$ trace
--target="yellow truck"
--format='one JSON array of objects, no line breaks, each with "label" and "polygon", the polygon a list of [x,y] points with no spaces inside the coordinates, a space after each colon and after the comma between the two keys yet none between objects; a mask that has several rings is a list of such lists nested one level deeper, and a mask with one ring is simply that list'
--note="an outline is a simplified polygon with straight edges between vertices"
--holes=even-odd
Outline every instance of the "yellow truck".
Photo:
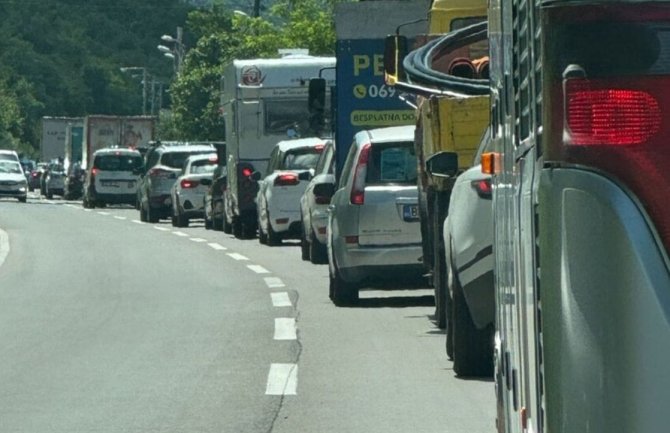
[{"label": "yellow truck", "polygon": [[[413,56],[418,64],[415,75],[404,67],[407,43],[405,38],[398,34],[388,37],[385,53],[385,76],[387,84],[394,85],[402,90],[416,95],[416,127],[415,144],[418,167],[419,202],[423,250],[423,261],[435,291],[436,310],[435,315],[439,328],[445,328],[448,300],[446,284],[445,251],[442,236],[442,228],[448,209],[451,189],[457,174],[471,166],[477,146],[489,122],[488,70],[488,42],[481,39],[445,50],[433,49],[433,42],[451,32],[486,21],[487,15],[487,2],[483,0],[434,0],[427,14],[429,34],[417,39],[417,45],[427,49],[426,56]],[[453,165],[454,175],[446,177],[431,174],[430,164],[449,163]],[[460,78],[465,79],[461,91],[445,91],[440,74],[445,74],[455,78],[457,90]],[[422,64],[438,73],[436,77],[423,76]],[[477,86],[469,86],[466,81],[479,82]]]}]

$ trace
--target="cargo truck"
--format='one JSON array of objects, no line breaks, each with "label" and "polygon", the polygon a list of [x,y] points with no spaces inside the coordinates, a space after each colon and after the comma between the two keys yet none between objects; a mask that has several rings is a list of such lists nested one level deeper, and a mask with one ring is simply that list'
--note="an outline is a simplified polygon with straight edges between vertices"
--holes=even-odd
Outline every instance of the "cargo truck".
[{"label": "cargo truck", "polygon": [[[458,174],[470,167],[479,142],[489,123],[488,48],[484,27],[484,37],[470,39],[464,42],[438,44],[441,39],[477,23],[485,24],[487,16],[487,3],[482,0],[435,0],[428,11],[429,33],[421,38],[413,51],[407,53],[408,39],[399,32],[389,38],[385,55],[386,82],[398,88],[417,95],[415,149],[418,159],[419,211],[420,215],[424,265],[431,278],[435,296],[435,317],[439,328],[447,328],[447,353],[455,360],[454,367],[460,375],[481,374],[472,362],[467,365],[458,359],[474,358],[471,353],[453,353],[451,340],[455,333],[461,332],[451,319],[459,313],[461,317],[469,317],[472,310],[471,299],[465,295],[467,312],[456,312],[447,282],[446,247],[443,237],[443,227],[449,206],[452,188]],[[431,167],[453,164],[451,175],[445,175],[444,169],[433,172]],[[492,331],[479,337],[491,341],[488,345],[491,349],[486,355],[489,360],[492,352]],[[453,89],[442,88],[445,77],[456,82]],[[473,342],[465,348],[486,347],[486,342]],[[493,282],[489,281],[490,304],[493,311]],[[493,328],[494,317],[483,326]]]},{"label": "cargo truck", "polygon": [[84,119],[81,155],[82,167],[88,168],[91,163],[90,156],[96,151],[103,148],[114,147],[122,147],[134,149],[147,146],[149,141],[153,140],[156,120],[155,116],[123,116],[101,115],[89,115]]},{"label": "cargo truck", "polygon": [[40,144],[40,159],[43,161],[49,161],[60,158],[63,159],[66,155],[66,138],[68,126],[79,127],[83,127],[83,118],[75,117],[51,117],[47,116],[42,118],[41,123],[42,134]]}]

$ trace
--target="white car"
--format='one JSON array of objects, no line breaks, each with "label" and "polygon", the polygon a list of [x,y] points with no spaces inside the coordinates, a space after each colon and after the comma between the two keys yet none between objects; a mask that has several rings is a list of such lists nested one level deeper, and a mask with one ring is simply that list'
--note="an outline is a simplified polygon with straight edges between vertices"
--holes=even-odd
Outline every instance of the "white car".
[{"label": "white car", "polygon": [[325,140],[315,137],[282,141],[277,144],[272,151],[268,165],[268,174],[261,181],[259,172],[254,173],[254,178],[259,181],[259,190],[256,197],[256,202],[258,214],[259,239],[260,243],[272,246],[280,244],[282,239],[291,238],[299,239],[301,233],[300,200],[303,194],[325,144]]},{"label": "white car", "polygon": [[10,197],[17,198],[20,202],[25,203],[27,199],[28,185],[24,172],[18,160],[14,160],[9,158],[7,159],[0,159],[0,197]]},{"label": "white car", "polygon": [[349,150],[339,181],[338,188],[329,204],[327,249],[329,263],[330,297],[337,306],[357,301],[361,283],[411,277],[419,279],[423,273],[422,248],[418,208],[417,171],[416,156],[414,152],[414,125],[367,130],[357,133]]},{"label": "white car", "polygon": [[103,207],[108,204],[135,204],[138,185],[143,167],[143,158],[139,151],[125,148],[106,148],[96,151],[93,155],[91,168],[87,171],[84,187],[83,204],[84,208]]},{"label": "white car", "polygon": [[183,168],[179,176],[173,185],[170,192],[172,205],[171,221],[173,226],[178,227],[188,227],[190,219],[197,218],[204,218],[205,214],[204,203],[204,197],[211,183],[213,173],[217,166],[218,159],[216,153],[204,154],[191,155],[185,160]]},{"label": "white car", "polygon": [[473,166],[458,176],[452,189],[447,218],[443,225],[447,282],[446,286],[438,289],[442,291],[436,294],[436,301],[442,304],[438,311],[445,314],[447,333],[447,355],[453,359],[455,373],[464,376],[486,376],[492,374],[493,334],[495,322],[495,298],[493,272],[493,253],[492,249],[493,237],[492,192],[490,175],[482,173],[480,161],[482,153],[491,151],[492,144],[488,129],[480,142]]},{"label": "white car", "polygon": [[327,238],[328,206],[335,189],[335,178],[334,174],[335,158],[335,149],[333,141],[328,141],[317,163],[314,174],[300,200],[302,233],[301,240],[301,252],[303,260],[308,260],[315,264],[323,264],[328,263],[326,246]]}]

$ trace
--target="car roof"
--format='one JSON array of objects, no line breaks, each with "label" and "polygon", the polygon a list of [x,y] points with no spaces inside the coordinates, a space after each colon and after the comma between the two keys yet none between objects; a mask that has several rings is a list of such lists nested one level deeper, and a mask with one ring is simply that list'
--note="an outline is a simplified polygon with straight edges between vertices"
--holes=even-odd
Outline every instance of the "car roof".
[{"label": "car roof", "polygon": [[404,126],[397,126],[373,129],[362,131],[357,134],[358,138],[366,137],[362,141],[370,141],[374,143],[389,142],[414,141],[415,125],[406,125]]},{"label": "car roof", "polygon": [[305,138],[288,140],[280,141],[276,145],[282,152],[286,151],[299,148],[313,147],[317,145],[324,145],[329,140],[316,137]]},{"label": "car roof", "polygon": [[136,150],[127,148],[104,148],[98,150],[94,152],[94,155],[103,154],[116,154],[120,153],[137,155],[141,156],[140,152]]},{"label": "car roof", "polygon": [[0,153],[7,154],[15,155],[18,159],[18,155],[16,151],[15,150],[5,149],[0,149]]},{"label": "car roof", "polygon": [[156,150],[162,153],[176,152],[203,151],[212,151],[212,153],[215,153],[215,150],[213,146],[205,145],[174,145],[170,146],[160,147]]},{"label": "car roof", "polygon": [[187,161],[191,162],[199,160],[208,160],[213,157],[216,158],[217,154],[214,152],[207,154],[206,153],[193,155],[187,157]]}]

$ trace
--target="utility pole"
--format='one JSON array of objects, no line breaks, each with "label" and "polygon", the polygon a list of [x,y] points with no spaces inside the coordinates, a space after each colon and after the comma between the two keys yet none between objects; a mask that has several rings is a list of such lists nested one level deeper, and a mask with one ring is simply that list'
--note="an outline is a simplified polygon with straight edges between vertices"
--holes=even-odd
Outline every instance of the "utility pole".
[{"label": "utility pole", "polygon": [[252,16],[255,17],[259,17],[260,15],[260,6],[261,0],[254,0],[254,3]]}]

